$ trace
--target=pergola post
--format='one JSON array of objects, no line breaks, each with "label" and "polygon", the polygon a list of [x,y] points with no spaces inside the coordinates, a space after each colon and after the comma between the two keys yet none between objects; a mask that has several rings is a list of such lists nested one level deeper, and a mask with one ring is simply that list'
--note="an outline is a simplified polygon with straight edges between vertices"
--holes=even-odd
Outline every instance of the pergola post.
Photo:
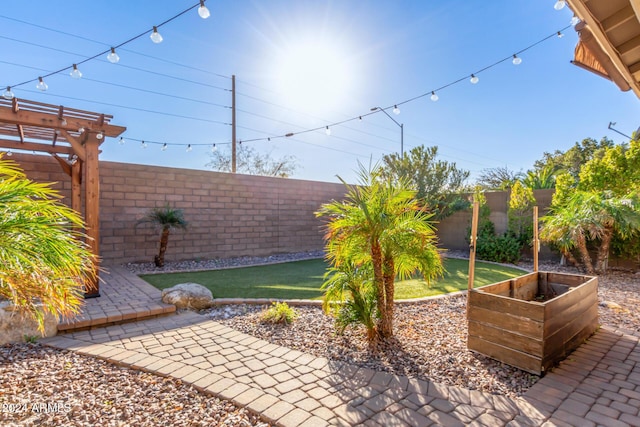
[{"label": "pergola post", "polygon": [[[90,133],[85,143],[86,164],[85,171],[85,219],[86,225],[87,243],[96,257],[94,262],[96,267],[96,272],[98,272],[99,264],[99,251],[100,235],[99,212],[100,185],[99,170],[99,163],[98,159],[100,142],[94,133]],[[85,298],[97,297],[99,294],[98,273],[92,283],[86,283]]]}]

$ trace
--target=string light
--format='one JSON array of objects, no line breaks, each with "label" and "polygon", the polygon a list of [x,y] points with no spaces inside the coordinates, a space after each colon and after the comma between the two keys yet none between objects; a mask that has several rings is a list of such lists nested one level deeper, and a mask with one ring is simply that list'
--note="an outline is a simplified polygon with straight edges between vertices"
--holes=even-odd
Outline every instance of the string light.
[{"label": "string light", "polygon": [[61,121],[61,126],[66,126],[67,124],[66,118],[65,120],[64,117]]},{"label": "string light", "polygon": [[192,147],[191,144],[188,144],[187,149],[186,147],[186,152],[190,152],[192,151]]},{"label": "string light", "polygon": [[520,65],[522,63],[522,59],[515,54],[514,53],[512,63],[515,65]]},{"label": "string light", "polygon": [[96,134],[96,138],[99,140],[102,140],[104,137],[104,135],[101,131]]},{"label": "string light", "polygon": [[48,88],[48,86],[44,81],[42,77],[38,77],[38,82],[36,86],[37,89],[41,91],[46,91]]},{"label": "string light", "polygon": [[557,32],[557,37],[559,38],[563,38],[564,36],[564,34],[560,31]]},{"label": "string light", "polygon": [[557,1],[554,5],[554,9],[559,11],[559,10],[563,9],[566,5],[566,1],[564,0],[557,0]]},{"label": "string light", "polygon": [[202,19],[206,19],[210,17],[210,12],[204,3],[204,0],[200,0],[200,5],[198,8],[198,14]]},{"label": "string light", "polygon": [[[158,31],[158,27],[165,25],[190,11],[191,9],[199,8],[199,14],[203,15],[209,13],[208,9],[204,5],[204,0],[202,0],[195,4],[157,25],[153,26],[153,30],[150,36],[151,40],[155,43],[160,43],[163,39]],[[95,59],[102,55],[107,54],[107,60],[112,63],[116,63],[119,61],[119,57],[115,51],[115,48],[119,48],[124,45],[128,44],[148,34],[149,34],[147,29],[141,33],[107,50],[87,58],[77,63],[76,66]],[[44,91],[49,87],[44,83],[43,79],[62,72],[70,67],[64,67],[37,78],[27,80],[17,84],[11,85],[11,87],[18,87],[33,82],[37,82],[37,89]]]},{"label": "string light", "polygon": [[166,143],[164,143],[161,148],[161,151],[166,151],[168,147]]},{"label": "string light", "polygon": [[156,26],[153,26],[153,31],[150,36],[150,40],[151,39],[153,43],[158,44],[162,42],[163,40],[163,38],[158,31]]},{"label": "string light", "polygon": [[80,127],[78,130],[79,133],[81,134],[85,132],[85,128],[84,127]]},{"label": "string light", "polygon": [[326,125],[325,132],[327,136],[330,136],[331,134],[331,130],[328,125],[327,127]]},{"label": "string light", "polygon": [[111,63],[118,63],[120,59],[119,55],[116,52],[114,47],[111,47],[110,52],[107,56],[107,60]]},{"label": "string light", "polygon": [[473,84],[477,84],[479,82],[479,78],[473,74],[471,74],[470,83]]},{"label": "string light", "polygon": [[15,95],[14,94],[11,90],[11,86],[7,86],[6,90],[3,94],[3,97],[8,100],[9,100],[13,99]]},{"label": "string light", "polygon": [[144,140],[142,141],[141,142],[141,147],[144,149],[148,148],[147,147],[147,145]]},{"label": "string light", "polygon": [[212,152],[216,152],[217,150],[217,149],[215,142],[212,146],[211,151]]},{"label": "string light", "polygon": [[430,97],[431,101],[435,102],[439,100],[439,96],[434,92],[436,91],[432,91]]},{"label": "string light", "polygon": [[124,145],[125,143],[125,139],[122,137],[120,137],[119,141],[119,145]]},{"label": "string light", "polygon": [[82,77],[82,73],[80,71],[77,67],[77,64],[73,64],[73,70],[70,72],[70,76],[74,79],[79,79]]},{"label": "string light", "polygon": [[570,23],[572,26],[576,26],[580,21],[580,20],[576,15],[572,15],[574,16],[572,17]]},{"label": "string light", "polygon": [[6,154],[8,157],[11,157],[13,154],[11,150],[8,150]]},{"label": "string light", "polygon": [[400,114],[400,110],[397,105],[394,105],[393,112],[394,114],[398,115]]}]

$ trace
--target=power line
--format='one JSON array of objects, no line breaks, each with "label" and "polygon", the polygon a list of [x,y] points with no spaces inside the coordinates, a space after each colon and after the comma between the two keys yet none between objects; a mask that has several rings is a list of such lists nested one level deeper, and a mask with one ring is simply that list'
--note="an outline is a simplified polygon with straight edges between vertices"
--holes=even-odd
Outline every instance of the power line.
[{"label": "power line", "polygon": [[[116,104],[85,99],[81,98],[47,93],[44,93],[44,95],[67,99],[91,103],[101,105],[109,106],[131,110],[144,112],[161,115],[192,120],[217,124],[228,126],[232,126],[230,123],[224,122],[208,119],[199,118],[191,116],[182,115],[160,111],[151,110],[147,109]],[[37,93],[31,90],[23,89],[25,91],[31,93]]]},{"label": "power line", "polygon": [[[29,83],[37,81],[66,70],[72,69],[74,66],[82,64],[97,58],[110,52],[111,48],[77,62],[72,66],[68,66],[36,78],[27,80],[17,84],[9,85],[7,87],[19,87]],[[194,9],[203,5],[205,0],[203,0],[173,16],[157,25],[153,26],[154,33],[157,33],[157,28],[161,27]],[[118,44],[111,46],[115,49],[132,42],[149,33],[149,29]]]}]

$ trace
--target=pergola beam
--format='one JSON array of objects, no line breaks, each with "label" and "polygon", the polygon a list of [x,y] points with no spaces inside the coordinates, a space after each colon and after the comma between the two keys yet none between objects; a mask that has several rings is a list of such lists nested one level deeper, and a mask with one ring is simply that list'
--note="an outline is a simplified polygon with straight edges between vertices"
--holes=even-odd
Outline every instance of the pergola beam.
[{"label": "pergola beam", "polygon": [[0,139],[0,147],[9,149],[38,151],[53,154],[51,153],[73,155],[74,151],[72,147],[66,146],[56,146],[38,143],[26,142],[22,143],[18,141],[8,140],[4,139]]}]

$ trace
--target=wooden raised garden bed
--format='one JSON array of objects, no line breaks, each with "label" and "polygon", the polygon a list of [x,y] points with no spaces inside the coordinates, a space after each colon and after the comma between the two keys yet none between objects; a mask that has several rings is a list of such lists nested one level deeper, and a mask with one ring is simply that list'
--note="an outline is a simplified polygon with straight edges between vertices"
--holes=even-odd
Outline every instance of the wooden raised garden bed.
[{"label": "wooden raised garden bed", "polygon": [[505,281],[470,290],[468,296],[468,348],[472,350],[534,374],[540,375],[573,351],[597,329],[598,321],[597,277],[549,272],[534,272]]}]

